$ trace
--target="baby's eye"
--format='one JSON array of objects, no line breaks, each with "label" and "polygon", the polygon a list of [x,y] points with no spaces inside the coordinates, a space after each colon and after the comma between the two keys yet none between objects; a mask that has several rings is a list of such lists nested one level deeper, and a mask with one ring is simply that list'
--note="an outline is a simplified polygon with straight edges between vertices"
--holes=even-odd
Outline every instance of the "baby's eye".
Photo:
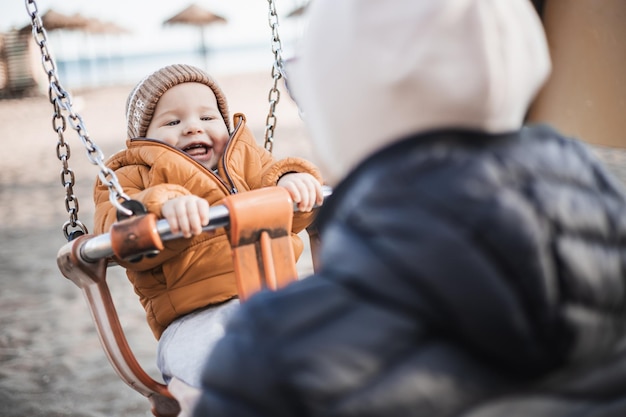
[{"label": "baby's eye", "polygon": [[180,121],[178,120],[175,120],[171,121],[165,124],[165,126],[174,126],[180,123]]},{"label": "baby's eye", "polygon": [[202,116],[201,119],[203,121],[208,121],[213,120],[213,117],[211,116]]}]

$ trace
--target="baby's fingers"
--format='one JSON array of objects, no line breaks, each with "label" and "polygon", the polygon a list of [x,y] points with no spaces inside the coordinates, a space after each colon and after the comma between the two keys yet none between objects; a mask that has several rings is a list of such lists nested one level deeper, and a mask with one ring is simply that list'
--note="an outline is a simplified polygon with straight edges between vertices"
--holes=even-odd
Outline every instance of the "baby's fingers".
[{"label": "baby's fingers", "polygon": [[168,201],[163,205],[162,212],[163,216],[168,222],[171,232],[175,234],[180,233],[186,238],[202,233],[202,229],[204,225],[208,224],[209,220],[209,205],[207,201],[196,196],[185,196]]},{"label": "baby's fingers", "polygon": [[209,210],[209,206],[207,201],[198,197],[188,198],[183,200],[183,205],[178,207],[177,216],[180,229],[184,237],[188,238],[189,237],[201,234],[203,226],[208,223]]},{"label": "baby's fingers", "polygon": [[190,216],[186,209],[186,203],[181,206],[179,205],[175,213],[175,218],[178,225],[178,230],[182,233],[183,237],[188,238],[192,236],[191,229],[190,220],[191,222]]},{"label": "baby's fingers", "polygon": [[307,212],[312,210],[316,202],[316,189],[314,181],[302,181],[297,183],[298,194],[299,198],[297,207],[299,211]]},{"label": "baby's fingers", "polygon": [[304,189],[302,192],[302,200],[299,206],[299,210],[306,212],[311,211],[315,205],[316,199],[316,194],[315,185],[311,182],[305,182],[303,185]]},{"label": "baby's fingers", "polygon": [[187,210],[190,229],[192,235],[198,235],[202,233],[203,226],[207,225],[209,221],[209,205],[207,201],[203,199],[198,198],[197,200],[191,201],[188,204]]},{"label": "baby's fingers", "polygon": [[314,183],[315,193],[315,204],[319,206],[323,204],[324,200],[324,196],[322,186],[316,179]]}]

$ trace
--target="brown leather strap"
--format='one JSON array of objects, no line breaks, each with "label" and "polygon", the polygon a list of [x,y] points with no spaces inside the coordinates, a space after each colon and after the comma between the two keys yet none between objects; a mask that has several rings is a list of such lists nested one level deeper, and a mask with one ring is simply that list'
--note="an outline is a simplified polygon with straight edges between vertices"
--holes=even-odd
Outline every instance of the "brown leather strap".
[{"label": "brown leather strap", "polygon": [[269,187],[229,196],[223,201],[230,214],[230,225],[228,232],[232,248],[234,267],[240,299],[244,301],[257,291],[266,288],[274,290],[283,287],[297,278],[297,272],[294,252],[291,239],[291,232],[293,216],[293,203],[286,189],[279,187]]}]

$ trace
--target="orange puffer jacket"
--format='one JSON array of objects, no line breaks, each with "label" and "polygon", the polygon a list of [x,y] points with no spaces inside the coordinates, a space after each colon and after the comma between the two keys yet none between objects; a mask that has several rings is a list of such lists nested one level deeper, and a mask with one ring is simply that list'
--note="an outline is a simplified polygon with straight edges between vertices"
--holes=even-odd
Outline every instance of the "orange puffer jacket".
[{"label": "orange puffer jacket", "polygon": [[[144,204],[148,211],[160,217],[163,203],[178,196],[194,194],[204,198],[212,205],[220,204],[221,200],[230,194],[275,185],[281,176],[290,172],[309,172],[321,181],[321,177],[316,167],[308,161],[298,158],[274,159],[272,154],[257,144],[246,124],[243,114],[234,114],[234,124],[235,128],[218,167],[219,177],[184,153],[162,142],[148,139],[135,139],[127,141],[127,148],[113,155],[106,163],[113,170],[126,194]],[[222,302],[237,297],[237,293],[230,247],[225,231],[219,228],[215,233],[207,233],[188,239],[165,241],[165,248],[158,256],[135,263],[116,260],[124,267],[146,311],[148,322],[157,340],[171,322],[178,317],[208,305]],[[94,191],[95,210],[94,227],[95,233],[107,232],[116,219],[116,210],[109,201],[108,187],[97,180]],[[313,213],[294,213],[292,236],[296,258],[302,253],[303,245],[297,234],[313,221]]]}]

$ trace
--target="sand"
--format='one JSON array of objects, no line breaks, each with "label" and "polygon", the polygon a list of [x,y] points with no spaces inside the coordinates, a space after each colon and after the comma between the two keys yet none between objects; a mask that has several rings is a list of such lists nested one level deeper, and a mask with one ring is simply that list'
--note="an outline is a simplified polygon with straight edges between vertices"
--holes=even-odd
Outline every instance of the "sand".
[{"label": "sand", "polygon": [[[66,243],[61,227],[68,218],[65,208],[65,191],[60,180],[61,164],[56,155],[57,134],[52,130],[52,106],[44,94],[36,97],[0,101],[0,137],[6,146],[0,154],[0,271],[0,417],[56,417],[151,416],[148,401],[122,382],[114,372],[103,352],[81,292],[73,283],[62,276],[56,265],[57,252]],[[124,104],[131,85],[72,92],[77,113],[82,114],[89,136],[107,156],[124,146]],[[129,341],[139,361],[152,376],[158,379],[155,363],[156,342],[147,326],[144,313],[121,268],[108,269],[108,282]],[[272,80],[269,72],[218,77],[230,103],[231,111],[244,113],[259,142],[263,142],[265,121],[269,107],[267,99]],[[310,158],[310,146],[296,107],[284,92],[277,107],[278,124],[276,128],[274,152],[275,156],[296,155]],[[93,210],[91,188],[99,169],[88,161],[82,143],[74,132],[68,132],[65,137],[71,148],[69,164],[77,176],[74,190],[79,202],[79,219],[91,230]],[[306,252],[299,263],[300,275],[310,273],[310,255]]]},{"label": "sand", "polygon": [[[60,163],[56,156],[57,135],[51,129],[52,106],[44,95],[24,99],[0,101],[0,137],[5,146],[0,155],[0,327],[0,417],[60,417],[151,416],[148,401],[123,383],[116,375],[103,353],[82,294],[74,284],[63,277],[56,266],[57,252],[65,243],[61,225],[68,219],[64,205],[65,191],[60,182]],[[125,130],[123,108],[130,85],[94,90],[72,92],[77,111],[82,115],[91,138],[107,156],[123,146]],[[131,346],[140,362],[152,376],[159,378],[154,364],[156,343],[145,322],[144,313],[120,268],[109,268],[108,281]],[[262,141],[268,108],[267,99],[271,80],[268,74],[246,74],[219,78],[230,101],[232,111],[244,112],[258,139]],[[276,156],[295,155],[311,158],[309,141],[294,105],[284,92],[278,110],[275,152]],[[81,143],[73,132],[67,138],[72,150],[70,165],[76,173],[77,183],[74,190],[79,200],[79,219],[91,229],[92,219],[91,187],[98,170],[88,162]],[[624,151],[596,148],[601,158],[624,179]],[[306,252],[298,266],[302,276],[310,272],[310,255]]]}]

